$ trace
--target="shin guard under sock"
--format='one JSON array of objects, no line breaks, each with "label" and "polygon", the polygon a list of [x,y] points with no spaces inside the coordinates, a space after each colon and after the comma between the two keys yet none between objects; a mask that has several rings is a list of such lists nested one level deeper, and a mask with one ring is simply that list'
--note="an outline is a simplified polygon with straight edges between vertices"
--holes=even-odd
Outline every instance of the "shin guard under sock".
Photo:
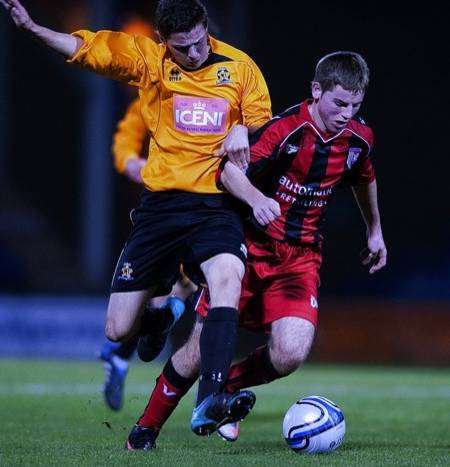
[{"label": "shin guard under sock", "polygon": [[237,309],[229,307],[216,307],[211,308],[204,322],[200,340],[200,347],[201,361],[200,376],[197,400],[197,406],[208,396],[221,390],[226,379],[235,351],[237,336],[237,331],[238,313]]}]

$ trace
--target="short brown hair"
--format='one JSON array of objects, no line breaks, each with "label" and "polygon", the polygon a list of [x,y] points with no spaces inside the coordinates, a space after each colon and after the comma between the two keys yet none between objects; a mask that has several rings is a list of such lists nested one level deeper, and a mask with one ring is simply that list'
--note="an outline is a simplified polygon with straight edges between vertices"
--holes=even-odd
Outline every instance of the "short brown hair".
[{"label": "short brown hair", "polygon": [[200,0],[160,0],[157,7],[155,17],[156,27],[163,38],[167,39],[172,33],[189,32],[196,26],[201,23],[207,29],[208,18],[206,9]]},{"label": "short brown hair", "polygon": [[351,92],[360,92],[364,93],[368,87],[370,74],[368,66],[366,62],[360,54],[354,52],[344,51],[338,51],[327,55],[320,59],[316,66],[314,81],[319,83],[323,92],[331,90],[336,86],[339,85],[344,89]]}]

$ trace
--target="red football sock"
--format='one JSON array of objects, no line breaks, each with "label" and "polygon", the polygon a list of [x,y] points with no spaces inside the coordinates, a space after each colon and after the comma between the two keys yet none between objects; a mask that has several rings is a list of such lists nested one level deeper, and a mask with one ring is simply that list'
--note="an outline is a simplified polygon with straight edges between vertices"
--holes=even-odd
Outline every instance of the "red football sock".
[{"label": "red football sock", "polygon": [[233,393],[241,389],[254,386],[265,384],[282,377],[274,368],[270,360],[269,350],[267,346],[263,346],[258,348],[244,360],[231,366],[227,379],[224,385],[225,390],[230,393]]},{"label": "red football sock", "polygon": [[141,426],[150,427],[157,431],[159,431],[170,416],[182,398],[189,390],[197,378],[190,379],[185,378],[178,374],[174,368],[170,358],[161,374],[156,381],[156,385],[151,395],[148,403],[143,413],[136,424]]}]

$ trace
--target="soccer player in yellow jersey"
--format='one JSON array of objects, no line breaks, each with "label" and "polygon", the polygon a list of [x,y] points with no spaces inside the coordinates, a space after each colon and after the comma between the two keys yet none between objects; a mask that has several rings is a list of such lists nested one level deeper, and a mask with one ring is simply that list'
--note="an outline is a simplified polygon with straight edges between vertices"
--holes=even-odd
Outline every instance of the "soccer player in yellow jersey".
[{"label": "soccer player in yellow jersey", "polygon": [[[240,219],[231,207],[229,198],[215,186],[215,174],[220,162],[213,154],[225,154],[241,168],[246,168],[249,157],[248,134],[263,125],[271,116],[269,95],[264,79],[254,62],[244,53],[209,36],[207,29],[207,12],[199,0],[162,0],[157,7],[156,23],[162,42],[158,44],[146,37],[108,31],[79,31],[71,35],[56,32],[36,24],[18,0],[0,0],[17,26],[67,58],[70,63],[138,87],[143,118],[152,138],[148,161],[141,174],[146,188],[133,217],[134,227],[116,267],[107,314],[106,336],[115,341],[126,340],[138,332],[151,332],[146,326],[145,304],[159,286],[172,286],[181,260],[192,274],[201,272],[206,279],[210,293],[211,310],[204,322],[194,327],[193,333],[201,330],[200,347],[201,363],[197,402],[191,421],[191,428],[197,435],[209,434],[223,424],[243,418],[254,405],[254,394],[249,391],[228,395],[218,392],[226,378],[235,349],[238,314],[237,307],[240,294],[246,251]],[[152,449],[156,434],[137,424],[126,441],[128,449]],[[193,375],[184,374],[176,353],[166,366],[164,374],[180,387],[188,388]]]}]

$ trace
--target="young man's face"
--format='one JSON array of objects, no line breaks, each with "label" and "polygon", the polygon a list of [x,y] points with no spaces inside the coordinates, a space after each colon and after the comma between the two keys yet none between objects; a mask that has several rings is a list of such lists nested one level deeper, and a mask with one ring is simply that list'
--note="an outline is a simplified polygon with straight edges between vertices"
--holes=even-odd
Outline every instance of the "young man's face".
[{"label": "young man's face", "polygon": [[209,48],[207,31],[204,25],[200,23],[189,32],[177,33],[171,34],[165,41],[168,48],[175,62],[186,69],[194,70],[198,68],[205,62],[208,57],[209,52]]},{"label": "young man's face", "polygon": [[325,130],[332,133],[336,133],[342,130],[358,111],[364,98],[364,92],[354,92],[346,90],[339,85],[335,86],[332,90],[322,92],[319,82],[313,82],[312,87],[312,93],[317,110],[318,117],[321,122],[316,122]]}]

